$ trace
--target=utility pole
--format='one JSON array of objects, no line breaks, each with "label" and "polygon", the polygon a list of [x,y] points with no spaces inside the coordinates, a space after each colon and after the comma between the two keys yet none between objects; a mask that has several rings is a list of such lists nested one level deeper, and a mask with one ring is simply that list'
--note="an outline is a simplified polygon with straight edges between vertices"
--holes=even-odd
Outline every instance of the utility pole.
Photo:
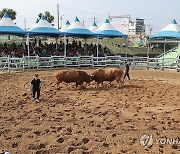
[{"label": "utility pole", "polygon": [[150,34],[151,35],[153,29],[151,24],[150,26],[149,24],[149,28]]},{"label": "utility pole", "polygon": [[61,15],[60,18],[60,28],[59,29],[63,28],[62,27],[62,20],[64,15]]},{"label": "utility pole", "polygon": [[59,30],[59,4],[57,2],[57,13],[58,21],[58,25],[57,29]]},{"label": "utility pole", "polygon": [[[27,30],[26,25],[26,18],[24,18],[24,30],[26,31]],[[25,35],[23,38],[23,46],[25,50]]]}]

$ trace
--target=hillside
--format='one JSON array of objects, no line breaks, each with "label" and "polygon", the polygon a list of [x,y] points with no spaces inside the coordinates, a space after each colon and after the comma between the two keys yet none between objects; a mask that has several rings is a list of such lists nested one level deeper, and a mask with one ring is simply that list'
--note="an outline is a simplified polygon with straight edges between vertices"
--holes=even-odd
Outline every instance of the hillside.
[{"label": "hillside", "polygon": [[[123,54],[123,55],[127,53],[129,55],[140,55],[138,56],[142,55],[146,56],[148,51],[148,48],[146,47],[128,47],[130,48],[123,47],[123,44],[127,44],[127,39],[121,38],[114,38],[116,39],[108,38],[103,38],[105,39],[101,39],[100,42],[103,45],[101,46],[105,46],[110,49],[111,49],[111,51],[115,54]],[[164,50],[158,49],[154,49],[153,52],[150,48],[149,50],[149,54],[152,55],[157,55],[162,53],[163,51]],[[89,39],[88,42],[96,43],[98,41],[95,39]]]}]

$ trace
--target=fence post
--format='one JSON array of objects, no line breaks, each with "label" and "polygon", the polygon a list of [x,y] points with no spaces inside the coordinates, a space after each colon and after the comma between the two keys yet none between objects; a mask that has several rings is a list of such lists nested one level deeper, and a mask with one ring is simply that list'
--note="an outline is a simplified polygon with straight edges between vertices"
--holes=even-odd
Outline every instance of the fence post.
[{"label": "fence post", "polygon": [[37,54],[36,59],[37,71],[39,68],[39,56]]},{"label": "fence post", "polygon": [[10,56],[8,54],[8,73],[10,73]]},{"label": "fence post", "polygon": [[147,70],[149,70],[149,55],[147,58]]},{"label": "fence post", "polygon": [[118,59],[119,63],[118,61],[119,64],[118,65],[118,68],[120,68],[121,62],[121,56],[119,54]]},{"label": "fence post", "polygon": [[178,56],[177,59],[177,72],[180,72],[180,56]]},{"label": "fence post", "polygon": [[22,58],[22,62],[23,66],[22,64],[23,68],[23,72],[25,67],[24,64],[25,61],[23,60],[25,59],[24,56],[24,54]]},{"label": "fence post", "polygon": [[162,71],[164,71],[164,65],[165,67],[164,63],[165,65],[164,61],[165,61],[163,57],[162,67]]},{"label": "fence post", "polygon": [[80,56],[78,56],[78,68],[80,68]]},{"label": "fence post", "polygon": [[54,66],[54,62],[53,64],[54,60],[53,62],[53,56],[51,54],[51,61],[50,59],[51,64],[51,68],[55,67]]},{"label": "fence post", "polygon": [[93,56],[91,56],[91,65],[92,63],[91,67],[94,67]]},{"label": "fence post", "polygon": [[133,70],[135,67],[135,56],[133,56]]}]

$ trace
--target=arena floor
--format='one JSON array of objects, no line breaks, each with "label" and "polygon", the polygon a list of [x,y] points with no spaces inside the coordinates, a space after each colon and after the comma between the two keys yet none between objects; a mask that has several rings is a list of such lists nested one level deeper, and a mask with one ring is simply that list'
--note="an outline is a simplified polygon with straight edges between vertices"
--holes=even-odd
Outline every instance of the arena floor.
[{"label": "arena floor", "polygon": [[[39,71],[40,78],[42,81],[41,102],[38,104],[32,101],[30,92],[28,91],[30,82],[33,77],[35,72],[24,72],[8,74],[0,74],[0,152],[3,150],[12,152],[12,154],[16,153],[21,154],[53,154],[58,153],[89,154],[101,154],[106,153],[110,154],[123,153],[135,153],[139,154],[152,153],[156,154],[159,153],[180,153],[180,145],[167,143],[161,144],[156,143],[154,139],[167,138],[174,139],[180,137],[180,74],[174,71],[144,70],[131,70],[130,74],[132,79],[130,82],[126,80],[122,88],[116,88],[116,83],[111,87],[104,86],[96,88],[96,84],[94,83],[84,89],[76,89],[74,85],[69,85],[63,84],[61,89],[57,90],[55,85],[54,70],[49,71]],[[144,135],[152,135],[154,140],[152,147],[146,149],[140,143],[140,138]]]}]

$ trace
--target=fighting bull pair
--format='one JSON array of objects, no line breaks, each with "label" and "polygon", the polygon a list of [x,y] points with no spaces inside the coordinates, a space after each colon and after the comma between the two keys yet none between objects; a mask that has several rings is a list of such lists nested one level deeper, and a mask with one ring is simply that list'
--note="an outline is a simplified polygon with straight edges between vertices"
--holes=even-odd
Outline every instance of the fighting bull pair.
[{"label": "fighting bull pair", "polygon": [[63,82],[68,83],[76,82],[76,89],[79,85],[82,86],[84,82],[88,84],[90,84],[91,81],[95,80],[98,86],[101,82],[102,85],[104,81],[109,81],[110,83],[114,81],[115,79],[118,84],[118,86],[122,86],[124,79],[124,71],[123,69],[115,68],[108,68],[104,69],[97,69],[93,71],[89,74],[87,72],[79,70],[60,70],[56,72],[55,71],[55,76],[57,81],[56,82],[59,87],[59,84]]}]

